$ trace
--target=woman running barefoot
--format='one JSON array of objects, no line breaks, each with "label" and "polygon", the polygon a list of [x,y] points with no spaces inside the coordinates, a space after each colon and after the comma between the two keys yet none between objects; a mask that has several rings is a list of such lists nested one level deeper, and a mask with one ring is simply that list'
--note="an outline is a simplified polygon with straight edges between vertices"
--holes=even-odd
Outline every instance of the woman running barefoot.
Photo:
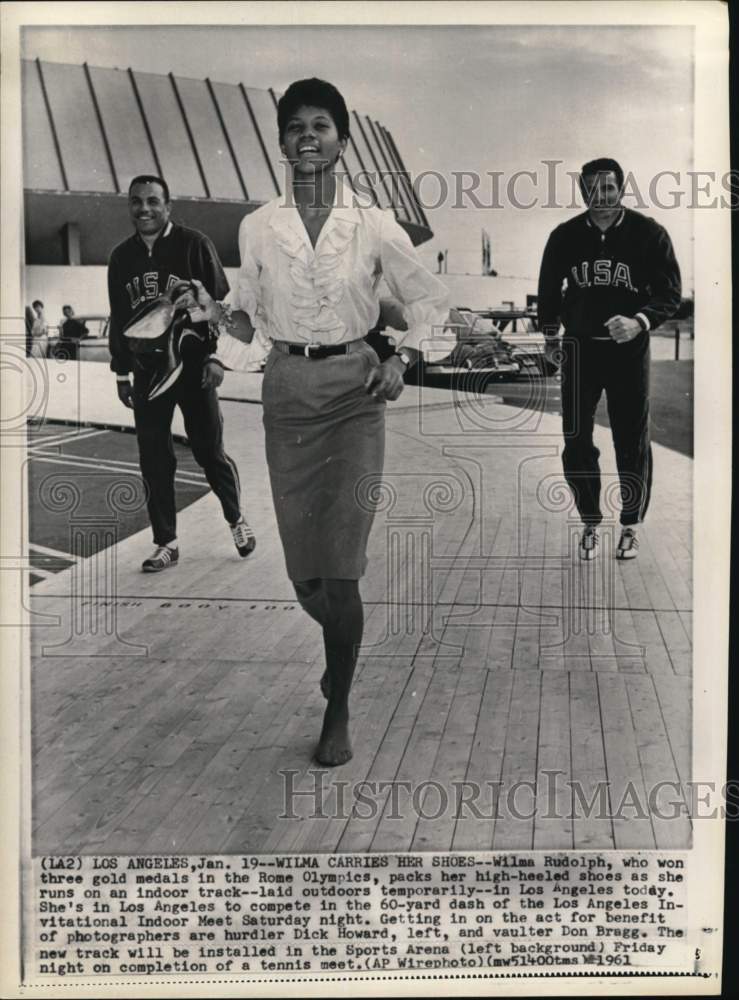
[{"label": "woman running barefoot", "polygon": [[[239,231],[241,266],[231,315],[199,288],[199,304],[209,319],[238,325],[244,312],[249,318],[249,363],[269,354],[264,374],[263,405],[267,460],[276,515],[288,572],[301,606],[323,629],[326,665],[321,684],[327,703],[315,759],[327,767],[343,764],[353,756],[349,731],[349,694],[363,632],[363,609],[358,582],[365,570],[367,541],[374,511],[360,500],[360,485],[370,477],[381,477],[383,467],[385,402],[401,395],[404,372],[421,351],[436,358],[448,354],[451,346],[439,335],[448,314],[447,289],[421,265],[409,238],[390,212],[358,205],[350,189],[336,179],[335,168],[349,137],[349,115],[342,95],[329,83],[313,79],[293,83],[278,103],[279,142],[290,173],[285,194],[244,218]],[[403,306],[408,330],[397,337],[397,353],[382,363],[363,337],[377,322],[379,310],[377,287],[381,276]]]}]

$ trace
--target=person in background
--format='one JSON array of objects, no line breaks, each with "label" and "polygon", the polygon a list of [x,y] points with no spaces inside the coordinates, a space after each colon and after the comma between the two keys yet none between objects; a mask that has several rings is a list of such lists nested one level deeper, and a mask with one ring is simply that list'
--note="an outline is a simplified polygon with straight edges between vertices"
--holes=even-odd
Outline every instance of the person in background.
[{"label": "person in background", "polygon": [[619,476],[622,506],[620,518],[622,529],[615,556],[624,560],[636,558],[638,549],[637,528],[648,508],[652,482],[652,458],[649,429],[650,332],[676,313],[681,303],[681,275],[669,235],[655,220],[621,206],[625,174],[616,160],[601,157],[583,165],[579,182],[588,211],[556,227],[548,239],[541,264],[538,295],[538,324],[544,336],[547,359],[556,365],[561,357],[558,337],[560,322],[565,328],[561,345],[564,448],[562,456],[565,477],[573,493],[583,525],[578,552],[585,561],[595,558],[601,521],[599,451],[593,441],[595,412],[601,395],[605,390]]},{"label": "person in background", "polygon": [[44,313],[44,305],[42,301],[38,300],[34,300],[32,304],[34,316],[31,332],[31,355],[38,358],[46,358],[48,350],[48,325]]},{"label": "person in background", "polygon": [[77,318],[71,305],[64,305],[62,311],[65,319],[61,326],[61,332],[64,339],[78,341],[89,336],[89,331],[85,323]]},{"label": "person in background", "polygon": [[31,306],[26,305],[24,314],[25,324],[25,351],[26,357],[32,356],[32,335],[33,325],[36,318],[36,314]]},{"label": "person in background", "polygon": [[71,360],[79,360],[79,341],[89,336],[88,328],[84,322],[75,317],[74,310],[71,305],[64,305],[62,309],[64,319],[59,328],[60,335],[57,347],[57,356],[67,358]]}]

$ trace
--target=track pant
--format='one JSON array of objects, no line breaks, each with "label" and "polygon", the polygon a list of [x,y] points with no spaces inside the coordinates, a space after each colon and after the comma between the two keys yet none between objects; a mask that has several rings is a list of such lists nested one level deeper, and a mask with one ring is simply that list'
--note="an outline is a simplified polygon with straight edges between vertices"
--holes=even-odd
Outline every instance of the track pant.
[{"label": "track pant", "polygon": [[152,401],[146,401],[147,377],[134,375],[134,412],[141,470],[147,489],[147,504],[155,545],[165,545],[176,538],[176,512],[174,483],[176,464],[171,429],[175,405],[182,411],[186,433],[194,458],[204,472],[209,484],[220,500],[225,518],[231,525],[240,518],[240,485],[236,465],[223,449],[223,421],[216,390],[201,388],[202,368],[195,365],[192,370],[186,370],[169,390]]},{"label": "track pant", "polygon": [[563,343],[564,359],[562,367],[562,405],[564,444],[562,456],[565,477],[573,493],[580,516],[584,524],[597,525],[602,521],[600,503],[601,481],[598,459],[600,453],[593,441],[594,417],[601,395],[605,390],[618,470],[622,509],[620,519],[622,525],[635,525],[643,520],[650,500],[652,473],[652,457],[649,434],[649,333],[643,333],[624,345],[610,341],[589,341],[565,337]]}]

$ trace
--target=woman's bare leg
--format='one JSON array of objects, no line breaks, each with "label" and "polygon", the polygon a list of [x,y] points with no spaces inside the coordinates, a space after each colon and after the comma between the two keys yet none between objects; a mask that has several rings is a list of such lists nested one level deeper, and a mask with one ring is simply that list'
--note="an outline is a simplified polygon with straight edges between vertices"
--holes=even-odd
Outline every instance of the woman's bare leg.
[{"label": "woman's bare leg", "polygon": [[[294,582],[293,584],[298,600],[302,607],[311,618],[323,627],[327,615],[326,600],[322,581],[319,577],[307,580]],[[328,670],[326,667],[320,681],[320,688],[325,698],[329,698],[329,681]]]},{"label": "woman's bare leg", "polygon": [[326,614],[323,625],[327,684],[324,691],[328,699],[321,734],[315,756],[318,762],[327,766],[337,766],[347,762],[353,756],[348,726],[349,722],[348,702],[359,648],[361,643],[364,623],[362,602],[359,593],[358,580],[327,579],[323,581]]}]

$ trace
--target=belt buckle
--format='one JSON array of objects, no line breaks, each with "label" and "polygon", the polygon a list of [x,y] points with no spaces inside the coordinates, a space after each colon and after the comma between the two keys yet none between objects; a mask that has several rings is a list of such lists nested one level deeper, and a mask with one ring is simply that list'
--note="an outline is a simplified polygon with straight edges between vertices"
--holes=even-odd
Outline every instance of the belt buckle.
[{"label": "belt buckle", "polygon": [[312,348],[321,348],[321,344],[312,342],[305,345],[304,352],[305,357],[310,359],[312,356],[310,352]]}]

